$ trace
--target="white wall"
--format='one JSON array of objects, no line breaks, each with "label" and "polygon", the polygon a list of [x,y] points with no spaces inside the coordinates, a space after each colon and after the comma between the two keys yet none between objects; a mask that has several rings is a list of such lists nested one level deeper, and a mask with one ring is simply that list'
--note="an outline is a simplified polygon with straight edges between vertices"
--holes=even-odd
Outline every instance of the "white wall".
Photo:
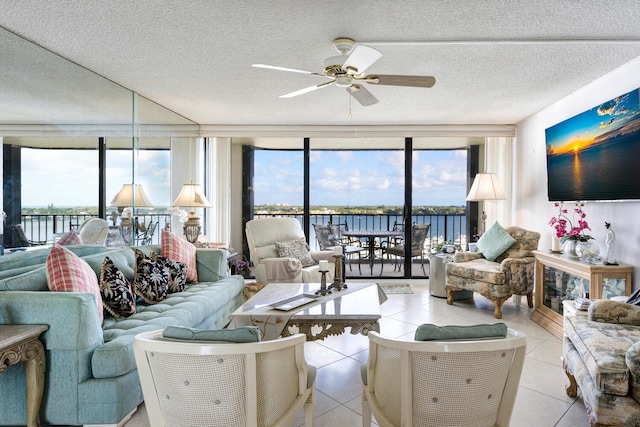
[{"label": "white wall", "polygon": [[[633,61],[593,82],[518,124],[516,130],[516,143],[514,149],[513,216],[514,224],[540,232],[542,236],[539,249],[546,250],[551,246],[552,229],[548,224],[549,219],[556,214],[557,210],[547,199],[545,142],[545,129],[566,119],[574,116],[613,98],[640,87],[640,57]],[[592,230],[591,234],[600,246],[601,254],[605,253],[605,221],[610,222],[617,235],[616,246],[617,262],[634,266],[634,289],[640,288],[640,201],[638,202],[590,202],[585,205],[586,218]]]}]

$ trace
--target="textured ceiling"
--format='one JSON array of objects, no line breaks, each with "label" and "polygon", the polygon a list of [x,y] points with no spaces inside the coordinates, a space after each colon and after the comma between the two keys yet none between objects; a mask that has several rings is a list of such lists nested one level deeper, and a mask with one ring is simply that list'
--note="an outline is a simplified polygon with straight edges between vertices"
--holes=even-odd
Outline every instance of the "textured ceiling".
[{"label": "textured ceiling", "polygon": [[[213,125],[362,125],[503,124],[515,124],[601,76],[640,56],[640,4],[637,0],[599,1],[528,0],[438,1],[415,0],[350,2],[338,1],[264,1],[140,0],[127,2],[112,0],[76,1],[2,0],[0,26],[198,123]],[[438,80],[432,89],[367,85],[380,103],[364,108],[354,101],[349,118],[349,97],[345,90],[332,86],[287,100],[277,96],[324,81],[321,77],[252,68],[251,63],[263,63],[320,72],[323,60],[336,54],[331,42],[335,37],[349,37],[380,50],[384,55],[367,73],[433,75]],[[20,86],[6,75],[0,75],[0,123],[40,123],[48,112],[37,108],[36,94],[22,95]],[[75,109],[62,102],[53,121],[67,122],[90,121],[95,107]],[[95,97],[92,91],[104,90],[89,79],[73,76],[66,82],[77,94],[78,104]],[[48,68],[15,61],[21,80],[42,79]],[[70,72],[58,70],[58,84]],[[3,51],[16,44],[0,42]],[[54,88],[48,98],[57,97]]]}]

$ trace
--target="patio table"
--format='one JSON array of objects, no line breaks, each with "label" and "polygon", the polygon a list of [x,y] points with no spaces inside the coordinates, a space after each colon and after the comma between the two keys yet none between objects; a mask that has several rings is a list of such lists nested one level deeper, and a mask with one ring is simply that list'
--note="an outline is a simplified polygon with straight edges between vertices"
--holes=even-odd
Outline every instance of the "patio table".
[{"label": "patio table", "polygon": [[349,230],[341,232],[343,236],[361,238],[367,238],[368,242],[368,255],[371,274],[372,276],[373,272],[373,265],[375,257],[375,238],[385,238],[398,237],[403,236],[404,232],[399,230],[400,231],[384,230]]}]

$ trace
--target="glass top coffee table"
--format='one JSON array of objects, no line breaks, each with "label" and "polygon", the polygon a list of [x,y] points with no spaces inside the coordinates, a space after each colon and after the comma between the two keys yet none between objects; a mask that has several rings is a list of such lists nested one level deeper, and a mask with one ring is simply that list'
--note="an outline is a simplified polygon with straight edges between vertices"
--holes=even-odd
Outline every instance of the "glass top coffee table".
[{"label": "glass top coffee table", "polygon": [[380,304],[386,300],[386,296],[376,283],[348,283],[348,288],[341,291],[335,291],[325,296],[317,296],[313,294],[320,287],[320,283],[270,283],[230,315],[230,328],[242,326],[256,326],[262,330],[263,340],[269,340],[289,336],[297,331],[306,335],[308,341],[321,340],[329,336],[343,334],[348,327],[351,333],[367,335],[369,331],[379,332]]}]

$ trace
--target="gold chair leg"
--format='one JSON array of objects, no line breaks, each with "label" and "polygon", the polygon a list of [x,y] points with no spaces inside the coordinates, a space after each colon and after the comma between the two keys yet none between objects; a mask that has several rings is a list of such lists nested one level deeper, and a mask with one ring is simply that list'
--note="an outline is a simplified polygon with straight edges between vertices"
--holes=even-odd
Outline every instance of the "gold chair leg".
[{"label": "gold chair leg", "polygon": [[567,395],[571,397],[576,397],[577,395],[577,390],[578,386],[574,376],[568,371],[566,364],[565,363],[564,369],[565,373],[567,376],[569,380],[569,385],[566,386],[565,390]]},{"label": "gold chair leg", "polygon": [[509,297],[500,297],[502,298],[495,297],[491,297],[490,295],[489,299],[493,302],[495,307],[494,316],[497,320],[502,318],[501,308],[504,303]]}]

